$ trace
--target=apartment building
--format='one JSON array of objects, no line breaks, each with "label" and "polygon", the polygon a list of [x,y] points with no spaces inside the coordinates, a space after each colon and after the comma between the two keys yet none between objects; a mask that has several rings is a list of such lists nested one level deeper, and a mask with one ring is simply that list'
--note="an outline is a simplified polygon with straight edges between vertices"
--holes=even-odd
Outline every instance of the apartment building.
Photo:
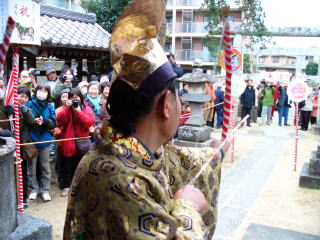
[{"label": "apartment building", "polygon": [[[203,40],[208,34],[206,27],[208,24],[208,17],[204,8],[203,7],[203,0],[168,0],[166,16],[167,24],[167,35],[165,47],[166,51],[172,52],[175,56],[177,63],[181,65],[187,72],[192,68],[193,61],[197,58],[202,60],[204,69],[212,69],[212,66],[217,62],[217,57],[213,57],[210,53],[207,45]],[[241,11],[231,6],[231,10],[230,17],[231,27],[239,26],[241,23]],[[240,49],[242,44],[242,39],[240,35],[240,43],[238,42]]]},{"label": "apartment building", "polygon": [[85,11],[81,6],[81,0],[41,0],[41,3],[44,4],[57,7],[63,8],[79,12],[85,13]]},{"label": "apartment building", "polygon": [[256,59],[255,60],[258,66],[259,70],[263,70],[272,72],[275,71],[282,72],[287,71],[293,74],[304,74],[307,64],[311,61],[318,63],[320,63],[320,48],[316,47],[310,48],[280,48],[272,47],[274,48],[269,48],[261,50],[255,50]]}]

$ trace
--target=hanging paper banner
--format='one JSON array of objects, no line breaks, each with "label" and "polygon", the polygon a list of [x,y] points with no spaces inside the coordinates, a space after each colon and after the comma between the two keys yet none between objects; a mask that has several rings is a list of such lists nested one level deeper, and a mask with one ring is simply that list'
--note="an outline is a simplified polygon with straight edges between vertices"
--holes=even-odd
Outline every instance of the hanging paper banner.
[{"label": "hanging paper banner", "polygon": [[[231,62],[232,70],[233,72],[237,70],[241,67],[242,63],[242,57],[241,53],[237,50],[236,49],[232,49]],[[226,69],[226,55],[225,51],[223,51],[220,56],[220,66],[225,69]]]},{"label": "hanging paper banner", "polygon": [[309,87],[307,83],[302,80],[293,80],[288,86],[288,88],[287,93],[289,98],[294,102],[300,102],[307,99],[307,98],[311,92],[311,88]]},{"label": "hanging paper banner", "polygon": [[232,78],[231,91],[231,95],[234,97],[239,97],[244,91],[246,87],[246,84],[243,78],[243,76],[235,75],[234,74]]},{"label": "hanging paper banner", "polygon": [[[37,45],[41,45],[40,32],[40,4],[30,0],[2,0],[0,6],[0,10],[1,18],[6,19],[11,15],[16,23],[16,27],[13,32],[12,35],[11,43],[20,44]],[[0,29],[3,36],[5,27],[1,21]]]}]

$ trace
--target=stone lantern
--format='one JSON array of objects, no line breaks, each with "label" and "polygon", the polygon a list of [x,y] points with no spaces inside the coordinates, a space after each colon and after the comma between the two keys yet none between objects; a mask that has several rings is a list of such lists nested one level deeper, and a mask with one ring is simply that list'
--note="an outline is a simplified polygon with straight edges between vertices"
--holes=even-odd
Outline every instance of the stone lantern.
[{"label": "stone lantern", "polygon": [[194,68],[193,67],[192,73],[185,74],[178,80],[189,85],[189,89],[187,94],[182,95],[182,100],[187,101],[190,106],[191,114],[185,125],[179,128],[178,133],[178,139],[173,142],[178,146],[197,147],[208,147],[212,145],[212,140],[210,136],[211,128],[207,126],[205,121],[203,117],[203,112],[202,110],[204,103],[211,101],[210,95],[207,95],[206,92],[205,83],[209,83],[213,82],[211,76],[203,72],[201,68],[201,60],[196,59],[193,64]]}]

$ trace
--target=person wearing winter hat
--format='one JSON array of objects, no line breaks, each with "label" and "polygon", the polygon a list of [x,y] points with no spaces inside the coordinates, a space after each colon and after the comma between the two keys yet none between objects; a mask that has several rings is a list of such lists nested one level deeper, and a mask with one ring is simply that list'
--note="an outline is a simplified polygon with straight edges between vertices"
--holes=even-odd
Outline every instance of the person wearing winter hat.
[{"label": "person wearing winter hat", "polygon": [[47,83],[47,85],[49,85],[51,90],[51,94],[54,91],[57,80],[57,74],[55,70],[54,69],[50,69],[46,71]]}]

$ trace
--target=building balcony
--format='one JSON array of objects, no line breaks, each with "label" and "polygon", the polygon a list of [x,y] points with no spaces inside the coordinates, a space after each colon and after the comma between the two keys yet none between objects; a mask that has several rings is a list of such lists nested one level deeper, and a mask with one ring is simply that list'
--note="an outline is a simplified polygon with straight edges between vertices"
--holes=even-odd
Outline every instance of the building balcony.
[{"label": "building balcony", "polygon": [[200,59],[204,62],[212,62],[216,60],[210,53],[209,51],[202,51],[184,50],[177,50],[175,55],[175,59],[178,61],[193,61],[196,59]]},{"label": "building balcony", "polygon": [[177,23],[176,28],[176,33],[206,33],[208,32],[206,28],[206,26],[209,24],[206,22],[200,22],[196,23]]},{"label": "building balcony", "polygon": [[167,3],[167,7],[173,7],[173,0],[168,0]]},{"label": "building balcony", "polygon": [[72,10],[78,12],[86,13],[84,12],[86,12],[81,6],[77,4],[71,3],[71,1],[57,0],[41,0],[41,4],[43,4],[58,7],[67,9]]},{"label": "building balcony", "polygon": [[202,6],[202,5],[204,1],[202,0],[177,0],[176,5],[179,6]]}]

